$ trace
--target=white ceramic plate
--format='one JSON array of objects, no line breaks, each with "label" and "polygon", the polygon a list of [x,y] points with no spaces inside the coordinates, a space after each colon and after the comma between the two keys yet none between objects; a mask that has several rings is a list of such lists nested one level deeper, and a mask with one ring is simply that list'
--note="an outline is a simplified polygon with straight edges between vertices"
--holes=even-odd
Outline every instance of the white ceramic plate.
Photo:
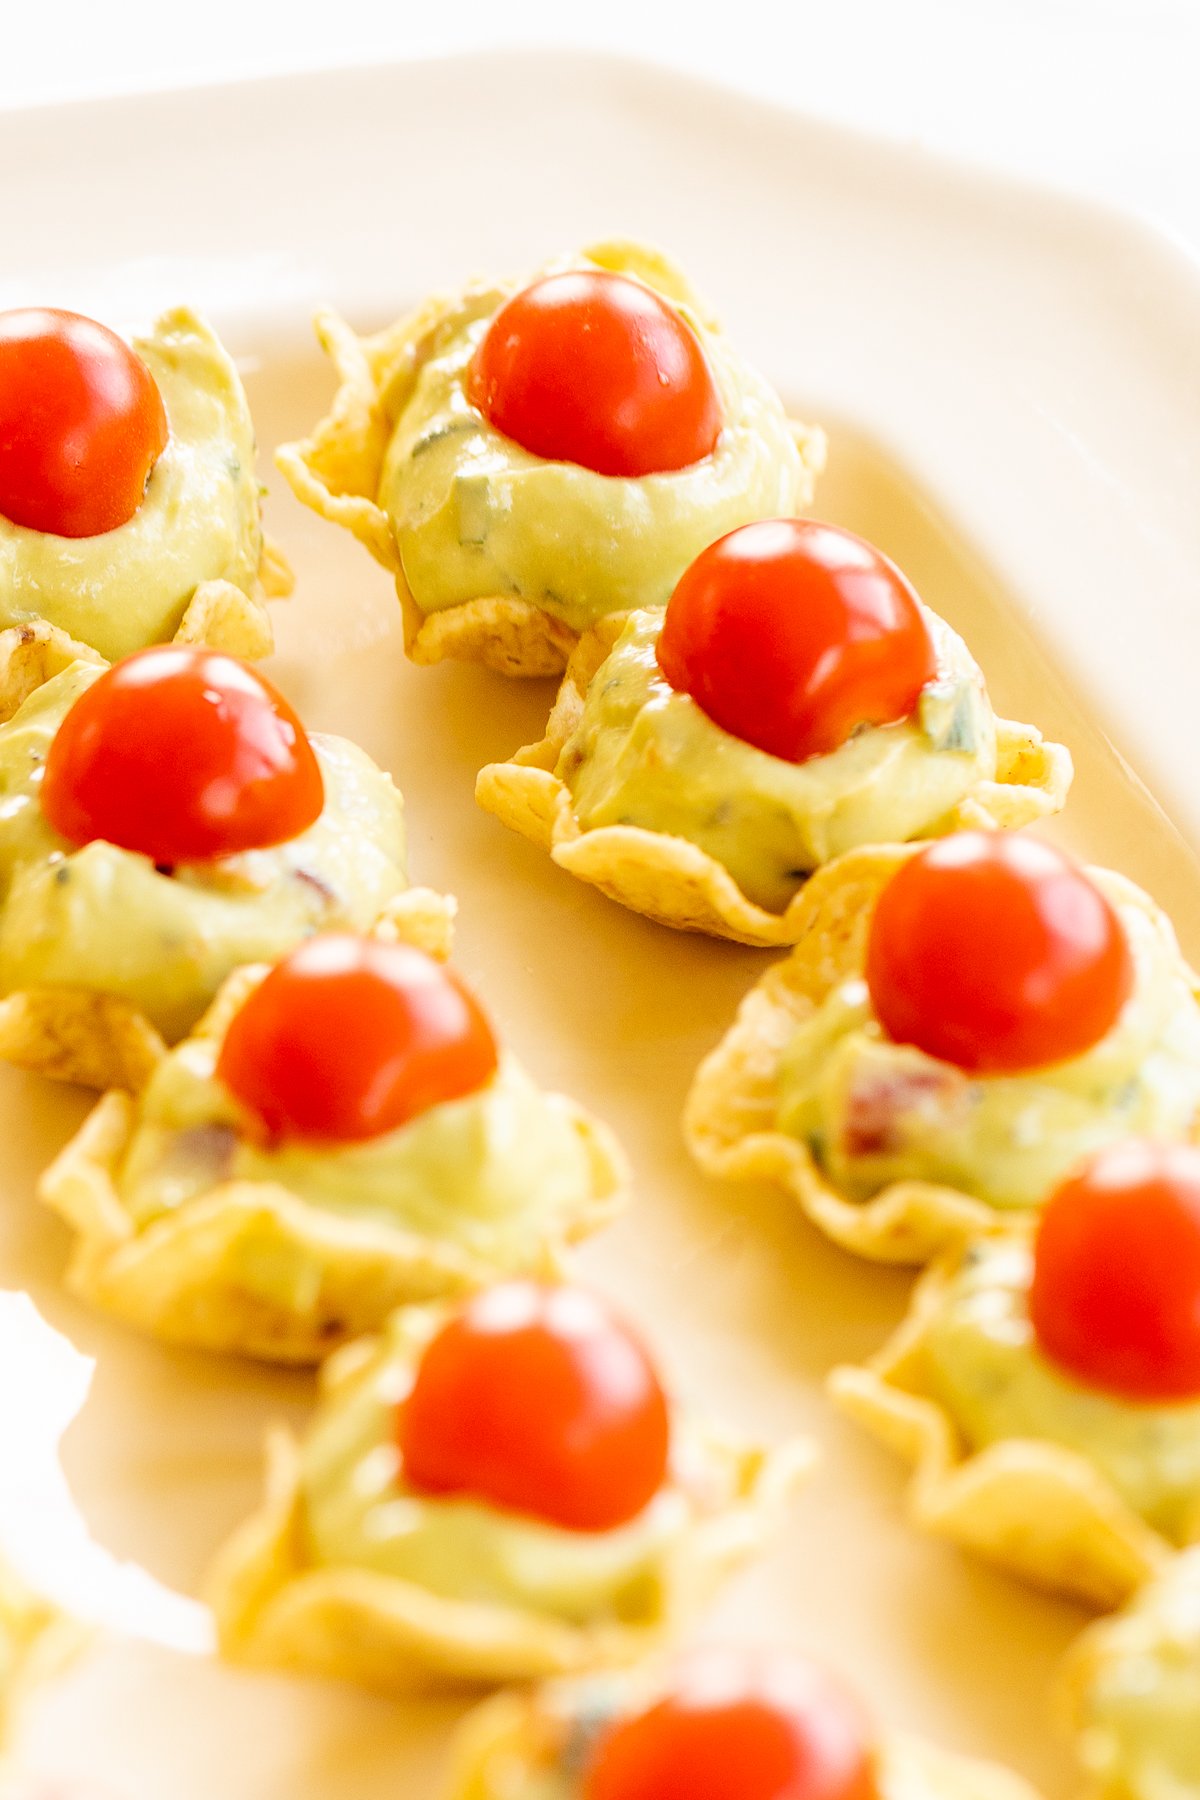
[{"label": "white ceramic plate", "polygon": [[[206,308],[244,362],[264,452],[312,423],[331,391],[305,322],[319,298],[376,324],[428,289],[480,270],[523,271],[553,250],[615,233],[648,237],[675,252],[798,412],[830,425],[833,457],[818,509],[881,542],[975,646],[1000,708],[1072,743],[1079,776],[1063,831],[1092,857],[1120,864],[1172,909],[1191,953],[1200,950],[1194,839],[1199,828],[1196,571],[1200,566],[1200,281],[1173,249],[1121,218],[797,119],[644,67],[532,54],[425,64],[0,118],[0,306],[44,300],[136,325],[179,298]],[[854,1264],[817,1240],[780,1199],[706,1186],[684,1160],[676,1120],[690,1074],[763,964],[758,954],[662,933],[574,883],[472,806],[475,769],[539,732],[549,694],[464,669],[405,666],[390,584],[351,540],[303,512],[274,482],[269,519],[299,571],[298,595],[280,615],[277,676],[313,725],[348,730],[394,771],[409,801],[414,876],[461,895],[460,961],[534,1071],[591,1103],[622,1135],[640,1174],[640,1205],[583,1262],[642,1316],[687,1386],[755,1428],[817,1434],[827,1457],[775,1555],[731,1590],[709,1629],[782,1638],[817,1649],[856,1679],[884,1717],[965,1750],[1009,1759],[1052,1792],[1066,1789],[1068,1761],[1046,1715],[1050,1674],[1081,1617],[908,1532],[899,1517],[900,1470],[831,1415],[820,1393],[825,1369],[874,1348],[903,1307],[905,1277]],[[65,1235],[32,1204],[32,1181],[82,1112],[83,1100],[0,1071],[0,1119],[5,1145],[0,1277],[96,1365],[89,1400],[63,1440],[63,1465],[87,1529],[117,1561],[98,1560],[48,1471],[48,1446],[81,1396],[87,1369],[20,1304],[0,1309],[0,1522],[125,1628],[43,1697],[28,1719],[22,1751],[38,1769],[92,1774],[128,1800],[380,1800],[433,1795],[452,1706],[398,1707],[330,1686],[231,1673],[204,1656],[205,1618],[187,1603],[210,1553],[256,1496],[262,1428],[274,1413],[304,1416],[308,1381],[161,1350],[88,1315],[58,1290]]]}]

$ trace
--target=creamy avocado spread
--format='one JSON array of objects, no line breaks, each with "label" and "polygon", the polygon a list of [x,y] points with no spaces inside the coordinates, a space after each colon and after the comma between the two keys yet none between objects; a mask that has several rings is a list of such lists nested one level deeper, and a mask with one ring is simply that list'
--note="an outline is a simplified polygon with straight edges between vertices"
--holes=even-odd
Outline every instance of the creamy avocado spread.
[{"label": "creamy avocado spread", "polygon": [[849,849],[870,842],[903,841],[931,830],[980,781],[996,775],[996,727],[982,676],[960,639],[935,614],[924,615],[934,640],[938,670],[909,718],[887,726],[863,728],[836,751],[791,764],[730,735],[710,719],[690,696],[673,690],[658,669],[655,652],[663,614],[636,611],[590,684],[579,725],[562,750],[556,772],[569,789],[580,829],[625,825],[686,838],[723,864],[747,898],[770,912],[783,912],[811,870]]},{"label": "creamy avocado spread", "polygon": [[73,701],[103,672],[99,666],[76,662],[33,693],[0,731],[0,994],[40,986],[79,987],[119,997],[140,1008],[169,1040],[189,1030],[231,970],[246,963],[276,960],[303,938],[322,928],[366,929],[407,883],[402,798],[388,777],[357,747],[342,738],[313,734],[311,740],[325,783],[325,804],[319,819],[301,835],[279,846],[161,871],[146,857],[97,840],[77,849],[55,834],[40,806],[39,791],[49,744]]},{"label": "creamy avocado spread", "polygon": [[169,441],[153,470],[143,502],[131,520],[109,532],[85,539],[65,538],[18,526],[0,516],[0,628],[42,617],[114,660],[146,645],[172,639],[195,589],[205,580],[224,578],[251,595],[255,591],[262,543],[253,428],[243,387],[232,361],[209,326],[182,307],[162,316],[151,336],[133,343],[158,385],[171,429]]},{"label": "creamy avocado spread", "polygon": [[1200,1527],[1200,1403],[1140,1403],[1084,1385],[1053,1364],[1038,1348],[1026,1302],[1032,1274],[1032,1249],[1024,1242],[996,1242],[975,1245],[952,1280],[921,1337],[925,1383],[974,1450],[1011,1438],[1044,1440],[1071,1449],[1099,1469],[1130,1507],[1171,1541],[1185,1543]]},{"label": "creamy avocado spread", "polygon": [[1002,1208],[1035,1208],[1080,1157],[1127,1135],[1183,1137],[1200,1106],[1200,1012],[1169,924],[1156,906],[1128,884],[1099,872],[1095,878],[1116,906],[1136,964],[1134,990],[1112,1030],[1086,1054],[1029,1074],[974,1076],[887,1037],[874,1016],[865,980],[853,978],[837,987],[798,1028],[781,1061],[778,1128],[806,1142],[823,1172],[845,1197],[865,1201],[888,1185],[911,1178],[943,1184]]},{"label": "creamy avocado spread", "polygon": [[296,1139],[273,1145],[254,1141],[232,1096],[214,1075],[220,1045],[213,1038],[190,1038],[164,1058],[140,1099],[137,1126],[115,1180],[124,1207],[140,1226],[230,1180],[278,1183],[314,1206],[350,1217],[372,1219],[453,1244],[509,1273],[528,1266],[531,1245],[562,1234],[593,1196],[592,1173],[585,1147],[561,1099],[541,1092],[515,1060],[505,1055],[495,1076],[478,1092],[431,1107],[397,1129],[363,1142],[334,1145]]},{"label": "creamy avocado spread", "polygon": [[1123,1615],[1094,1629],[1095,1648],[1088,1646],[1091,1676],[1080,1702],[1080,1756],[1102,1795],[1117,1800],[1197,1800],[1200,1795],[1200,1549],[1180,1556],[1141,1592]]},{"label": "creamy avocado spread", "polygon": [[[681,574],[707,544],[740,525],[766,517],[795,515],[807,495],[809,479],[779,399],[765,381],[742,361],[720,333],[704,325],[689,306],[672,299],[700,339],[720,396],[725,423],[711,455],[682,470],[628,478],[601,475],[582,466],[538,457],[495,430],[467,400],[466,385],[471,360],[495,312],[518,289],[516,283],[469,290],[394,373],[382,399],[392,430],[377,496],[391,523],[406,581],[425,614],[491,595],[518,597],[579,631],[606,613],[665,603]],[[591,267],[586,258],[555,267]]]},{"label": "creamy avocado spread", "polygon": [[407,1321],[395,1314],[369,1361],[332,1390],[302,1450],[303,1508],[309,1555],[318,1564],[361,1567],[414,1584],[450,1599],[534,1610],[573,1624],[637,1622],[659,1610],[656,1601],[674,1538],[690,1523],[691,1504],[679,1485],[670,1482],[637,1518],[621,1528],[600,1532],[571,1531],[465,1497],[424,1495],[406,1485],[395,1429],[396,1409],[411,1387],[422,1346],[444,1314],[409,1312]]}]

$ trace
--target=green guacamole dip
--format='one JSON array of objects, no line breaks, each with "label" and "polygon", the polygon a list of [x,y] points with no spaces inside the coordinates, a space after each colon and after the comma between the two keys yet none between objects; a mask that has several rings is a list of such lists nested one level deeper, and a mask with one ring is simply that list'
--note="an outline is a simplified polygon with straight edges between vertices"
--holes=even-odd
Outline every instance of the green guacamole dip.
[{"label": "green guacamole dip", "polygon": [[394,1315],[372,1359],[330,1394],[303,1447],[302,1485],[309,1554],[318,1564],[364,1567],[418,1585],[447,1598],[535,1610],[569,1623],[635,1622],[654,1611],[672,1541],[690,1522],[691,1505],[680,1488],[669,1483],[636,1520],[604,1533],[567,1530],[466,1498],[422,1495],[406,1485],[394,1427],[395,1410],[410,1388],[421,1349],[443,1314],[410,1311],[405,1321]]},{"label": "green guacamole dip", "polygon": [[1200,1105],[1200,1012],[1169,924],[1158,908],[1123,879],[1099,872],[1095,878],[1117,908],[1136,963],[1134,991],[1111,1032],[1084,1055],[1045,1069],[1014,1076],[973,1076],[885,1036],[873,1014],[865,981],[843,982],[800,1026],[781,1061],[778,1123],[781,1130],[806,1142],[825,1175],[849,1198],[865,1201],[892,1183],[914,1178],[944,1184],[1001,1208],[1037,1208],[1073,1164],[1099,1147],[1129,1135],[1183,1137]]},{"label": "green guacamole dip", "polygon": [[371,1219],[453,1244],[509,1273],[528,1267],[531,1245],[563,1234],[593,1196],[592,1172],[585,1146],[561,1100],[540,1091],[516,1061],[506,1056],[492,1080],[476,1093],[432,1107],[397,1129],[367,1141],[337,1146],[291,1139],[271,1148],[247,1137],[237,1105],[214,1075],[220,1044],[210,1037],[181,1043],[160,1065],[140,1099],[137,1126],[116,1180],[121,1200],[139,1227],[228,1180],[277,1182],[314,1206],[350,1217]]},{"label": "green guacamole dip", "polygon": [[1123,1615],[1094,1629],[1095,1669],[1080,1706],[1081,1759],[1106,1800],[1200,1800],[1200,1549],[1177,1557],[1136,1599]]},{"label": "green guacamole dip", "polygon": [[1015,1438],[1045,1440],[1075,1451],[1099,1469],[1131,1508],[1172,1541],[1184,1543],[1200,1524],[1200,1403],[1142,1404],[1083,1385],[1046,1358],[1038,1347],[1028,1313],[1027,1296],[1032,1273],[1032,1250],[1025,1243],[980,1243],[968,1254],[922,1339],[927,1384],[973,1449]]},{"label": "green guacamole dip", "polygon": [[253,428],[242,384],[232,361],[211,329],[186,308],[164,314],[150,337],[133,343],[158,384],[170,426],[170,440],[152,472],[144,501],[129,522],[99,536],[73,540],[17,526],[0,516],[0,628],[42,617],[114,660],[148,644],[172,639],[196,587],[208,579],[224,578],[249,593],[255,592],[262,543]]},{"label": "green guacamole dip", "polygon": [[590,684],[580,724],[562,751],[556,771],[571,791],[574,813],[582,830],[624,824],[687,838],[724,865],[747,898],[771,912],[783,912],[810,871],[850,848],[869,842],[903,841],[932,829],[978,782],[996,776],[996,731],[982,676],[957,635],[933,614],[925,614],[937,652],[938,674],[923,692],[912,717],[891,725],[863,729],[837,750],[794,765],[746,743],[714,724],[689,695],[674,691],[658,670],[656,651],[662,613],[636,611]]},{"label": "green guacamole dip", "polygon": [[469,290],[426,344],[423,359],[403,363],[383,399],[393,429],[377,497],[390,518],[408,586],[426,614],[482,597],[515,595],[579,631],[606,613],[665,603],[683,571],[708,544],[739,525],[766,517],[795,514],[808,496],[809,479],[779,399],[763,379],[742,362],[722,335],[704,325],[686,304],[675,301],[701,341],[722,401],[725,424],[711,456],[682,470],[634,478],[603,476],[579,465],[540,458],[499,433],[470,405],[465,391],[469,365],[493,315],[517,288],[514,284]]},{"label": "green guacamole dip", "polygon": [[366,929],[407,885],[402,797],[389,779],[358,747],[336,736],[311,735],[325,785],[325,809],[311,828],[286,844],[162,872],[146,857],[98,840],[76,850],[52,830],[40,806],[39,792],[48,746],[72,703],[103,671],[78,661],[37,690],[0,730],[0,993],[44,985],[82,987],[123,998],[142,1010],[169,1040],[185,1034],[230,972],[244,963],[275,960],[303,938],[322,928]]}]

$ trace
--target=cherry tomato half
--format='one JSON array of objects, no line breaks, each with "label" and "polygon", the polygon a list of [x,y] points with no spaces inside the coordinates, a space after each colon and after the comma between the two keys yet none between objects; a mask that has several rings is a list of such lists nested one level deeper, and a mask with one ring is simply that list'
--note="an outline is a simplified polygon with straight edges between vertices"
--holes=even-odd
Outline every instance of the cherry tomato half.
[{"label": "cherry tomato half", "polygon": [[711,454],[722,427],[722,408],[712,374],[696,334],[671,305],[643,283],[610,271],[568,271],[536,281],[499,308],[477,350],[469,372],[468,399],[496,429],[537,456],[579,464],[603,475],[635,477],[687,467]]},{"label": "cherry tomato half", "polygon": [[668,1404],[653,1365],[639,1341],[596,1295],[580,1288],[513,1281],[496,1286],[469,1301],[426,1347],[411,1393],[398,1412],[398,1434],[407,1479],[417,1488],[440,1494],[468,1494],[568,1529],[602,1533],[638,1516],[660,1489],[667,1473],[670,1430]]},{"label": "cherry tomato half", "polygon": [[1039,1226],[1029,1304],[1036,1337],[1045,1354],[1084,1383],[1142,1402],[1200,1399],[1200,1148],[1129,1140],[1103,1149],[1060,1185],[1047,1204]]},{"label": "cherry tomato half", "polygon": [[336,1141],[360,1141],[394,1130],[429,1108],[480,1089],[496,1071],[497,1053],[491,1030],[478,1004],[454,974],[414,947],[330,933],[307,940],[272,969],[230,1022],[218,1060],[217,1075],[274,1138],[293,1136]]},{"label": "cherry tomato half", "polygon": [[99,323],[73,313],[49,309],[26,309],[0,314],[0,513],[16,525],[75,539],[105,533],[127,522],[140,508],[153,467],[168,442],[168,422],[157,385],[146,366],[123,340]]},{"label": "cherry tomato half", "polygon": [[849,532],[811,520],[777,519],[742,526],[706,548],[683,574],[667,607],[656,656],[663,676],[676,691],[688,694],[719,727],[757,748],[794,763],[838,749],[861,725],[886,724],[908,717],[936,670],[935,651],[913,590],[888,558]]},{"label": "cherry tomato half", "polygon": [[820,1667],[800,1657],[783,1653],[707,1650],[693,1654],[680,1665],[665,1695],[648,1709],[617,1722],[601,1737],[584,1776],[582,1800],[875,1800],[874,1755],[868,1728],[855,1699]]},{"label": "cherry tomato half", "polygon": [[159,646],[137,652],[108,669],[73,703],[50,745],[42,786],[42,807],[49,821],[61,835],[79,846],[100,838],[168,865],[214,859],[291,840],[310,826],[321,813],[325,795],[320,768],[303,727],[287,702],[260,673],[229,655],[191,646]]},{"label": "cherry tomato half", "polygon": [[1113,907],[1083,869],[1050,845],[1016,833],[964,832],[935,842],[903,864],[880,895],[869,931],[865,972],[876,1016],[890,1037],[973,1073],[1004,1074],[1044,1067],[1084,1053],[1111,1030],[1133,986],[1133,965],[1127,939]]}]

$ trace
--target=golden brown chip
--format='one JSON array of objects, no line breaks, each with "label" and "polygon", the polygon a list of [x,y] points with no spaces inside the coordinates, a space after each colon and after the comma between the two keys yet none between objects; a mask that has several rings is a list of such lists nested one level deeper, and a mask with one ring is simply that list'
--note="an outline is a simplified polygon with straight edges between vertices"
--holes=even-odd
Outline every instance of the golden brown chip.
[{"label": "golden brown chip", "polygon": [[[112,1088],[140,1092],[166,1049],[161,1036],[141,1011],[114,996],[76,988],[41,986],[0,997],[0,1060],[51,1078],[101,1090]],[[10,719],[34,691],[78,660],[103,667],[104,658],[46,621],[36,620],[0,631],[0,724]],[[234,585],[216,580],[198,588],[176,641],[200,641],[242,656],[268,653],[272,643],[261,602],[250,600]],[[429,889],[413,887],[394,897],[372,929],[375,935],[410,942],[442,959],[449,954],[456,902]],[[266,637],[254,637],[261,621]]]},{"label": "golden brown chip", "polygon": [[[563,1751],[571,1752],[569,1738],[573,1711],[586,1713],[591,1700],[588,1684],[561,1682],[531,1693],[506,1693],[484,1701],[469,1714],[455,1738],[447,1800],[521,1800],[562,1765]],[[971,1759],[938,1749],[904,1735],[888,1733],[879,1744],[876,1787],[881,1800],[1038,1800],[1034,1791],[1024,1780],[998,1764]]]},{"label": "golden brown chip", "polygon": [[1103,1609],[1121,1604],[1171,1556],[1173,1547],[1134,1512],[1095,1465],[1069,1448],[1043,1440],[1008,1439],[973,1452],[965,1445],[950,1415],[929,1392],[924,1375],[924,1344],[928,1326],[941,1310],[945,1289],[958,1270],[961,1248],[932,1265],[917,1284],[907,1317],[885,1347],[864,1366],[843,1366],[830,1375],[829,1392],[840,1407],[913,1467],[907,1506],[915,1524],[1007,1569],[1039,1588],[1075,1597]]},{"label": "golden brown chip", "polygon": [[[226,1181],[138,1228],[121,1202],[115,1178],[137,1122],[137,1104],[128,1093],[107,1093],[40,1180],[38,1193],[78,1234],[66,1275],[69,1287],[89,1303],[164,1341],[295,1364],[314,1363],[345,1341],[375,1329],[396,1306],[464,1295],[496,1279],[500,1271],[485,1258],[451,1244],[377,1219],[358,1219],[313,1205],[276,1182]],[[562,1231],[530,1241],[526,1273],[551,1278],[561,1272],[562,1249],[606,1225],[627,1203],[629,1173],[612,1133],[580,1108],[562,1101],[585,1149],[592,1174],[592,1192]],[[227,983],[197,1033],[218,1035],[262,970],[240,970]]]},{"label": "golden brown chip", "polygon": [[[266,1493],[261,1510],[242,1526],[217,1559],[208,1585],[222,1653],[233,1661],[344,1678],[396,1695],[446,1687],[475,1688],[633,1663],[704,1606],[724,1577],[757,1552],[812,1457],[804,1446],[790,1445],[772,1451],[734,1446],[714,1435],[704,1439],[708,1488],[722,1494],[709,1515],[685,1528],[656,1583],[647,1583],[643,1616],[579,1626],[523,1607],[446,1599],[410,1582],[361,1568],[313,1564],[307,1555],[296,1443],[280,1428],[269,1439]],[[351,1345],[334,1358],[327,1379],[336,1384],[343,1357],[355,1368],[370,1347]]]},{"label": "golden brown chip", "polygon": [[[785,1188],[822,1232],[854,1254],[894,1263],[923,1263],[942,1249],[969,1236],[1007,1229],[1018,1216],[946,1186],[918,1179],[893,1183],[865,1202],[845,1196],[822,1172],[805,1143],[777,1129],[781,1061],[797,1029],[843,981],[863,973],[868,926],[879,894],[900,865],[921,848],[917,844],[865,848],[848,853],[814,874],[795,902],[796,945],[788,957],[772,966],[743,1000],[731,1029],[699,1067],[685,1104],[682,1127],[689,1150],[704,1172],[722,1179],[771,1182]],[[1107,871],[1104,882],[1130,903],[1160,916],[1152,900],[1131,883]],[[1185,969],[1191,987],[1200,996],[1195,975]]]},{"label": "golden brown chip", "polygon": [[[485,766],[476,780],[476,800],[486,811],[548,851],[559,866],[630,909],[676,929],[699,932],[758,947],[780,947],[798,942],[810,913],[802,886],[782,915],[769,912],[749,901],[720,862],[686,839],[633,826],[604,826],[583,831],[574,813],[570,791],[555,772],[563,750],[579,724],[590,682],[622,633],[628,615],[613,614],[582,635],[570,659],[543,740],[519,749],[509,761]],[[1034,728],[997,719],[998,779],[981,783],[938,824],[937,836],[966,828],[1013,828],[1059,812],[1064,804],[1072,773],[1070,754],[1062,746],[1044,741]]]},{"label": "golden brown chip", "polygon": [[[421,610],[406,581],[388,515],[376,500],[394,421],[397,392],[431,352],[460,302],[456,297],[435,297],[378,334],[360,339],[331,308],[319,309],[315,319],[317,337],[333,363],[339,384],[329,412],[307,439],[279,447],[275,460],[299,499],[318,514],[350,531],[393,577],[402,609],[406,652],[413,661],[426,666],[450,658],[480,663],[507,676],[536,678],[561,674],[579,635],[572,628],[511,594],[482,597],[427,614]],[[604,268],[636,275],[674,300],[687,305],[708,327],[716,322],[674,265],[654,251],[622,240],[590,246],[583,255]],[[808,481],[801,503],[807,504],[825,461],[825,436],[819,429],[792,421],[792,431]]]}]

